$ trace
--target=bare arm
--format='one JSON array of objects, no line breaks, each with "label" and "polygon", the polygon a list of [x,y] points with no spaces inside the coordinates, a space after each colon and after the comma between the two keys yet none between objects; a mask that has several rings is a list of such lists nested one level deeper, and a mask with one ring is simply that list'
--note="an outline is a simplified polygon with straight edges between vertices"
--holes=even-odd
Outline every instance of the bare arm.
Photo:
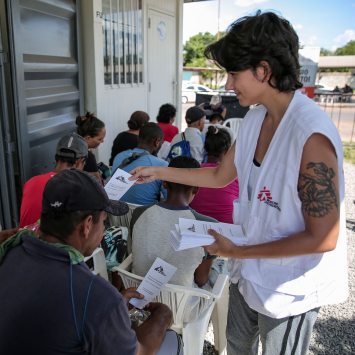
[{"label": "bare arm", "polygon": [[225,187],[237,178],[237,171],[234,163],[235,149],[235,142],[222,161],[220,165],[216,168],[188,169],[181,169],[162,167],[138,167],[129,172],[134,176],[128,179],[132,180],[139,179],[136,183],[140,184],[151,182],[155,180],[160,180],[174,182],[192,186],[203,187],[218,188]]},{"label": "bare arm", "polygon": [[136,328],[136,333],[139,344],[137,355],[155,355],[159,349],[162,343],[165,336],[166,330],[171,326],[173,322],[173,318],[172,313],[169,308],[165,305],[160,303],[150,303],[146,310],[152,313],[147,320],[143,324]]},{"label": "bare arm", "polygon": [[95,177],[101,182],[101,180],[99,172],[93,172],[89,173],[91,174]]},{"label": "bare arm", "polygon": [[223,118],[225,118],[226,112],[226,107],[222,112],[221,114]]},{"label": "bare arm", "polygon": [[211,271],[213,263],[213,259],[205,259],[207,260],[203,260],[201,264],[196,268],[194,275],[194,280],[196,284],[200,287],[204,286],[207,282],[211,274]]},{"label": "bare arm", "polygon": [[300,170],[298,186],[302,203],[302,208],[306,227],[304,231],[276,241],[257,245],[238,247],[225,238],[214,231],[210,233],[216,238],[216,242],[210,246],[204,248],[211,254],[216,254],[231,257],[244,259],[259,258],[275,258],[290,257],[328,252],[336,248],[339,231],[339,212],[340,208],[339,193],[339,180],[336,155],[333,147],[331,143],[325,136],[318,134],[314,134],[309,138],[304,147]]}]

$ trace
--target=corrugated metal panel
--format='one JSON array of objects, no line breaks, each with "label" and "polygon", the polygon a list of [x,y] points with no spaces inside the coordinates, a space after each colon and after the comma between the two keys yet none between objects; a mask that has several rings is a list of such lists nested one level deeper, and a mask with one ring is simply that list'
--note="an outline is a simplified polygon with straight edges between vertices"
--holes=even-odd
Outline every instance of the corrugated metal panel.
[{"label": "corrugated metal panel", "polygon": [[347,56],[320,56],[319,61],[318,68],[330,69],[333,68],[355,68],[355,55],[351,55]]},{"label": "corrugated metal panel", "polygon": [[[13,27],[16,56],[17,79],[19,98],[19,115],[20,125],[26,125],[26,129],[22,129],[22,144],[24,179],[53,170],[54,164],[55,147],[60,137],[69,132],[76,130],[75,117],[82,112],[82,101],[80,63],[80,35],[78,38],[78,1],[70,0],[11,0],[12,5]],[[23,137],[26,132],[28,137]],[[30,168],[28,163],[30,159]]]}]

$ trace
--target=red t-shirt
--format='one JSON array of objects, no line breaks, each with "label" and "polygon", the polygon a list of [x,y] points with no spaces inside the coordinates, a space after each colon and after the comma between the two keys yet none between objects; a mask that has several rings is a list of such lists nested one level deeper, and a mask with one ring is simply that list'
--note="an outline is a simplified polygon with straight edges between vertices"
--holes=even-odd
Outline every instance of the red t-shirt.
[{"label": "red t-shirt", "polygon": [[179,131],[177,127],[167,123],[158,123],[159,126],[163,129],[164,133],[164,141],[171,143],[171,142],[175,135],[176,135],[180,132]]},{"label": "red t-shirt", "polygon": [[[198,193],[194,198],[190,205],[190,207],[199,213],[216,219],[220,222],[229,223],[233,224],[233,217],[232,219],[233,209],[233,201],[239,197],[239,186],[238,179],[223,188],[200,188]],[[206,164],[201,164],[201,168],[214,168],[218,167],[218,164],[208,163],[204,163]]]},{"label": "red t-shirt", "polygon": [[42,204],[43,192],[46,184],[50,178],[57,174],[53,172],[49,172],[49,173],[33,177],[24,185],[22,201],[20,215],[21,213],[20,222],[20,228],[27,226],[36,222],[40,219],[42,210]]}]

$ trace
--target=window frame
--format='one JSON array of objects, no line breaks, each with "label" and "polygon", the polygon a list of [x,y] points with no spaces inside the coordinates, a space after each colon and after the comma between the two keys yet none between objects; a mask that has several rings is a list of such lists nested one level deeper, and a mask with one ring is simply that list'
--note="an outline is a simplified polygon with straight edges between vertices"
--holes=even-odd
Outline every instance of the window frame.
[{"label": "window frame", "polygon": [[[124,73],[125,83],[121,83],[120,61],[121,55],[120,33],[119,14],[120,10],[119,4],[119,0],[109,0],[110,4],[110,53],[112,70],[111,68],[111,84],[104,84],[105,89],[125,88],[136,87],[141,87],[145,85],[144,74],[145,65],[144,64],[144,1],[142,0],[142,8],[139,9],[139,0],[123,0],[123,28],[124,32],[123,37],[124,42],[122,48],[124,48],[126,39],[126,27],[127,25],[125,21],[126,6],[126,2],[130,1],[130,14],[131,40],[130,46],[131,68],[132,78],[131,83],[127,83],[127,64],[126,59],[127,55],[123,56],[124,64]],[[114,83],[114,64],[113,49],[114,45],[113,30],[114,25],[113,20],[112,3],[115,2],[117,11],[117,33],[116,33],[118,56],[118,83]],[[139,64],[139,39],[140,31],[141,29],[142,43],[142,82],[139,81],[140,77]],[[136,1],[135,14],[135,22],[136,26],[135,33],[137,37],[136,43],[134,47],[133,37],[134,33],[133,30],[134,17],[132,4]],[[134,53],[137,53],[137,76],[138,82],[134,83]],[[139,11],[142,11],[142,19],[141,26],[139,23]]]}]

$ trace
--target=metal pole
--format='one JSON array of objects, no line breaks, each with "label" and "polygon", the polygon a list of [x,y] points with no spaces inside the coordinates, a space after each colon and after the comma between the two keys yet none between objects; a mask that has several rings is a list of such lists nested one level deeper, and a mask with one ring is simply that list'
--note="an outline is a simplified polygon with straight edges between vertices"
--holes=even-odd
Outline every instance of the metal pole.
[{"label": "metal pole", "polygon": [[355,121],[355,114],[354,112],[354,117],[352,130],[351,135],[350,146],[352,143],[354,131]]},{"label": "metal pole", "polygon": [[220,14],[220,0],[217,2],[219,3],[218,6],[218,27],[217,38],[217,42],[219,39],[219,28]]},{"label": "metal pole", "polygon": [[340,118],[341,114],[342,102],[341,102],[339,110],[338,122],[337,126],[338,132],[339,130],[339,126]]}]

